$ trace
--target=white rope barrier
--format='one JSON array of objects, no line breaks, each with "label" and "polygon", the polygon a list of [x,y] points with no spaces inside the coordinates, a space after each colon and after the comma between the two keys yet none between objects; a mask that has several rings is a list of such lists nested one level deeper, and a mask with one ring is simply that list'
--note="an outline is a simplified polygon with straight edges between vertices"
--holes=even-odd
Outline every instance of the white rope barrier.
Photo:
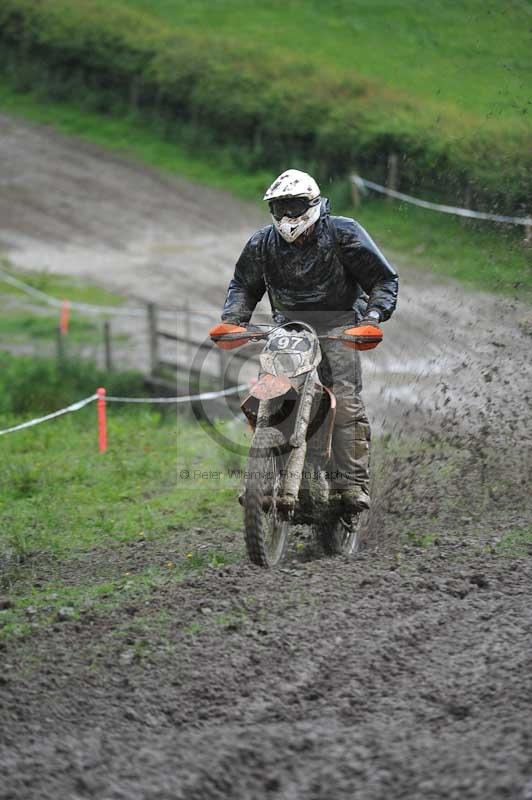
[{"label": "white rope barrier", "polygon": [[236,394],[249,388],[249,384],[242,384],[226,389],[217,391],[205,392],[200,394],[187,396],[166,397],[154,398],[132,398],[112,396],[106,396],[106,400],[110,402],[137,403],[177,403],[190,402],[202,400],[208,400]]},{"label": "white rope barrier", "polygon": [[[202,400],[210,400],[222,397],[236,394],[249,388],[249,384],[241,384],[239,385],[222,390],[206,392],[195,395],[168,397],[146,398],[134,398],[114,396],[105,396],[105,402],[138,403],[158,403],[177,404]],[[41,417],[33,419],[0,431],[0,436],[34,426],[65,414],[77,411],[94,401],[99,399],[99,395],[95,393],[89,397],[74,403],[64,408]]]},{"label": "white rope barrier", "polygon": [[95,393],[89,397],[72,404],[67,407],[51,413],[39,418],[34,419],[0,431],[0,435],[2,435],[20,430],[31,427],[65,414],[79,410],[90,403],[97,399],[97,395]]},{"label": "white rope barrier", "polygon": [[365,179],[357,175],[352,175],[352,182],[360,189],[368,188],[383,194],[423,208],[464,217],[508,223],[516,225],[528,226],[532,226],[532,217],[516,217],[480,212],[468,209],[429,202],[397,191]]},{"label": "white rope barrier", "polygon": [[[88,313],[130,317],[146,317],[146,309],[133,307],[96,305],[73,301],[69,301],[69,307]],[[6,283],[33,297],[42,301],[55,308],[62,308],[65,301],[46,293],[32,286],[0,269],[0,278]],[[201,321],[209,321],[213,318],[205,314],[188,312],[183,309],[176,309],[172,311],[158,310],[158,317],[175,320],[178,314],[188,314],[189,318]]]}]

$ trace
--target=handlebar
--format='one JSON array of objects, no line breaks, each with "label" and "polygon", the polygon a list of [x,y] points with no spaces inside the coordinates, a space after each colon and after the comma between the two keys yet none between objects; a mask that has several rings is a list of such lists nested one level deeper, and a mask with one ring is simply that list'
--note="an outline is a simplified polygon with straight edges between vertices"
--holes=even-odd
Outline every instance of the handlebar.
[{"label": "handlebar", "polygon": [[274,325],[264,324],[255,324],[235,325],[231,323],[222,323],[216,326],[209,331],[210,338],[214,343],[223,342],[233,342],[247,339],[248,341],[265,339],[277,330],[293,326],[303,327],[316,336],[317,334],[313,327],[302,321],[295,320]]},{"label": "handlebar", "polygon": [[382,341],[383,335],[382,330],[376,325],[355,326],[345,327],[341,335],[325,335],[319,336],[314,328],[307,323],[299,320],[294,320],[275,325],[261,324],[252,324],[244,326],[230,323],[221,323],[213,327],[209,332],[212,341],[223,349],[231,349],[247,343],[253,340],[257,341],[266,339],[277,330],[287,328],[303,328],[309,331],[319,340],[339,341],[349,347],[360,350],[373,349]]}]

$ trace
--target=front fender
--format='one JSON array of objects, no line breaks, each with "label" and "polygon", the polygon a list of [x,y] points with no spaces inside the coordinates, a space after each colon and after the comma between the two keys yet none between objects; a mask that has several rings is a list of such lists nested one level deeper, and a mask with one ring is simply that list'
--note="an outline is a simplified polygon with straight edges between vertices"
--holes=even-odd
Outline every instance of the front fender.
[{"label": "front fender", "polygon": [[287,376],[283,375],[274,375],[267,373],[263,373],[251,388],[250,395],[260,400],[266,400],[281,396],[287,393],[293,387]]},{"label": "front fender", "polygon": [[241,409],[253,429],[256,424],[258,412],[261,401],[265,401],[283,397],[290,395],[294,401],[297,397],[297,389],[289,379],[283,375],[277,376],[267,373],[263,373],[252,387],[249,394],[245,397],[241,405]]}]

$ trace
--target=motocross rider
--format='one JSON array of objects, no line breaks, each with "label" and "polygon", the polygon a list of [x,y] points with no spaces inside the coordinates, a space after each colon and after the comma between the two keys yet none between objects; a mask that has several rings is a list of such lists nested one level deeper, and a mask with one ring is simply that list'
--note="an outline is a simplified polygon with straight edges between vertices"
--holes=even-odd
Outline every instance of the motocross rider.
[{"label": "motocross rider", "polygon": [[[239,324],[248,323],[257,304],[268,291],[275,322],[297,319],[310,323],[320,335],[341,332],[347,325],[377,325],[389,318],[395,309],[398,290],[398,278],[396,272],[361,225],[351,218],[330,215],[328,199],[322,198],[316,181],[309,174],[290,168],[281,174],[268,189],[263,199],[268,203],[273,223],[256,232],[247,243],[238,260],[228,291],[222,315],[222,321]],[[343,346],[341,342],[321,340],[323,360],[318,370],[321,381],[333,390],[338,401],[333,435],[334,485],[348,511],[355,512],[370,508],[369,481],[370,427],[360,393],[362,388],[359,352]]]}]

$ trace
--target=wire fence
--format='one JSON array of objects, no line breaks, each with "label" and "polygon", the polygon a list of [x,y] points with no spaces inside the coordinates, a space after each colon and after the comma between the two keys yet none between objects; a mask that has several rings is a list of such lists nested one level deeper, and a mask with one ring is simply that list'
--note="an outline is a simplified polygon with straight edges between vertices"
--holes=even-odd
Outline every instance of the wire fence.
[{"label": "wire fence", "polygon": [[354,185],[360,189],[364,190],[368,188],[385,195],[426,209],[468,218],[478,219],[523,226],[528,227],[532,226],[532,217],[516,217],[477,211],[470,209],[436,203],[420,199],[398,191],[388,186],[381,185],[361,177],[357,175],[353,175],[351,179]]},{"label": "wire fence", "polygon": [[171,397],[156,397],[148,398],[107,396],[104,390],[100,389],[95,393],[66,407],[37,418],[32,419],[0,431],[0,436],[26,429],[67,414],[78,411],[95,401],[122,403],[147,404],[178,404],[212,400],[241,393],[249,388],[250,384],[239,384],[239,385],[220,390],[205,392],[193,395],[187,395]]},{"label": "wire fence", "polygon": [[[85,313],[129,317],[146,317],[146,307],[118,306],[97,305],[68,300],[71,309],[76,309]],[[39,300],[52,307],[60,309],[64,306],[65,300],[53,296],[17,278],[4,270],[0,269],[0,277],[3,281],[29,296]],[[192,312],[187,308],[164,309],[160,308],[158,313],[161,318],[175,320],[180,315],[186,315],[191,319],[202,321],[211,321],[213,316],[197,312]]]},{"label": "wire fence", "polygon": [[[73,311],[82,316],[95,315],[103,319],[97,359],[102,361],[106,372],[112,371],[119,360],[123,362],[125,352],[133,349],[136,359],[134,363],[129,358],[128,367],[141,370],[151,384],[170,388],[170,382],[162,375],[171,372],[188,374],[197,348],[205,348],[204,340],[194,341],[190,334],[198,328],[205,329],[213,323],[216,315],[193,311],[188,305],[172,310],[148,301],[140,307],[98,305],[60,298],[35,287],[4,269],[0,268],[0,281],[16,289],[36,303],[31,311],[40,313],[46,309],[58,314],[58,324],[50,331],[59,368],[66,362],[71,341],[76,342],[69,334],[69,326]],[[168,344],[170,340],[175,344],[175,352],[168,356]],[[82,340],[77,340],[78,347],[86,346]],[[182,362],[185,355],[187,363]]]}]

